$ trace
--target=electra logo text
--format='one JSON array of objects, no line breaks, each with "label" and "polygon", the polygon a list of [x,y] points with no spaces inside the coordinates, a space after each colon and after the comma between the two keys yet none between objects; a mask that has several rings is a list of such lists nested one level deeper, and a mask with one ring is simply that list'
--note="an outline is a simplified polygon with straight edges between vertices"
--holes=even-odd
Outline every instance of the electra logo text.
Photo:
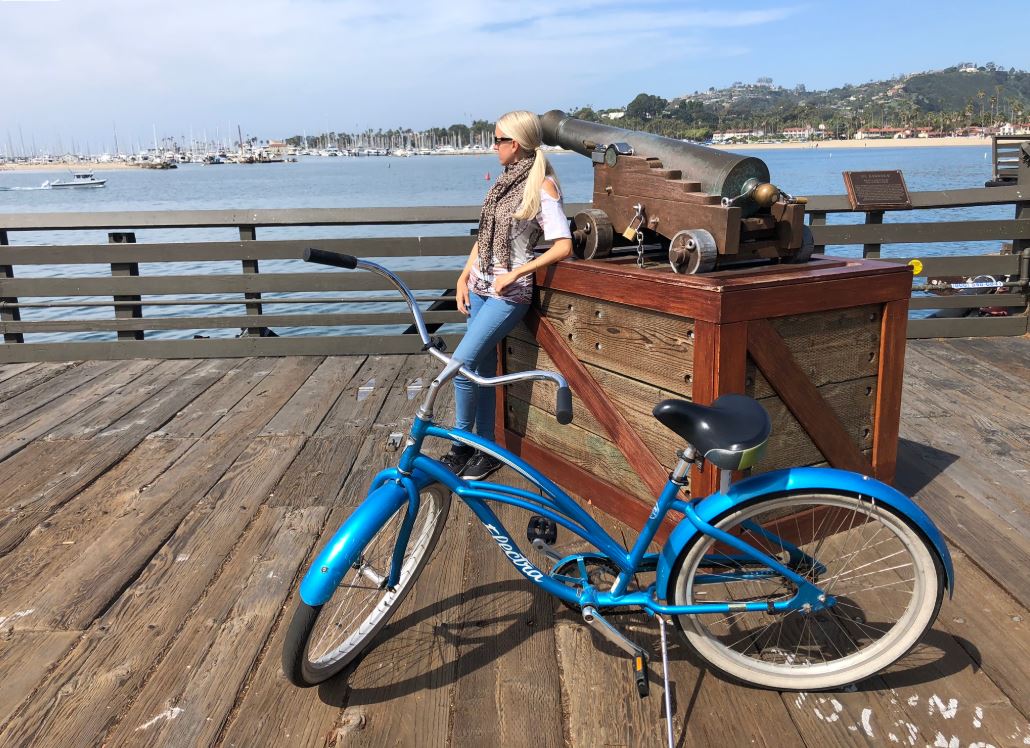
[{"label": "electra logo text", "polygon": [[516,551],[509,543],[509,538],[503,535],[498,534],[498,529],[492,525],[485,525],[486,528],[505,554],[524,575],[536,581],[540,581],[544,575],[537,569],[523,556]]}]

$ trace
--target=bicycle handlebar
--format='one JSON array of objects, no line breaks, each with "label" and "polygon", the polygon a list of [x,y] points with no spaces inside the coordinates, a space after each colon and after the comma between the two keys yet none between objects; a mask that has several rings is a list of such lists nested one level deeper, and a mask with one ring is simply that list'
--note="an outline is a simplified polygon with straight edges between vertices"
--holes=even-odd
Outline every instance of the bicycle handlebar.
[{"label": "bicycle handlebar", "polygon": [[[365,269],[380,275],[390,281],[404,297],[413,316],[420,337],[426,350],[446,365],[453,360],[435,345],[427,330],[422,314],[410,290],[402,280],[389,270],[375,263],[359,259],[353,256],[308,246],[303,253],[304,261],[334,266],[349,269]],[[536,370],[492,377],[481,377],[462,364],[456,371],[480,386],[498,386],[524,380],[545,379],[553,381],[558,385],[556,400],[556,420],[563,425],[570,423],[573,417],[571,392],[564,377],[554,372]]]},{"label": "bicycle handlebar", "polygon": [[358,265],[358,259],[350,255],[322,250],[312,247],[304,249],[303,257],[304,261],[336,266],[348,269],[355,269]]}]

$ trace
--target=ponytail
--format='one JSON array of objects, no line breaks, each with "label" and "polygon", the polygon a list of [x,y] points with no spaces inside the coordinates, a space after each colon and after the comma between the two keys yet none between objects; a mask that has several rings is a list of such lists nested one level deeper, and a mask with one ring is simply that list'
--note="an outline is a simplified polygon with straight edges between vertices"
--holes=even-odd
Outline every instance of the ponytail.
[{"label": "ponytail", "polygon": [[531,220],[540,212],[541,206],[540,194],[545,178],[549,177],[557,184],[557,177],[541,148],[542,142],[542,132],[538,116],[528,111],[514,111],[503,115],[496,124],[507,137],[512,137],[529,157],[535,158],[535,162],[531,168],[527,178],[521,203],[513,216],[520,220]]}]

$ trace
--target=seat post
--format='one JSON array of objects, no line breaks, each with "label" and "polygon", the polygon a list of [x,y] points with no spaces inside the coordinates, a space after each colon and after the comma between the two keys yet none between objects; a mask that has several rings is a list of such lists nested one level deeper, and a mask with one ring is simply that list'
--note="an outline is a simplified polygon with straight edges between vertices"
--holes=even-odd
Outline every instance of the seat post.
[{"label": "seat post", "polygon": [[720,478],[720,492],[724,494],[727,493],[732,481],[732,471],[728,470],[719,470]]}]

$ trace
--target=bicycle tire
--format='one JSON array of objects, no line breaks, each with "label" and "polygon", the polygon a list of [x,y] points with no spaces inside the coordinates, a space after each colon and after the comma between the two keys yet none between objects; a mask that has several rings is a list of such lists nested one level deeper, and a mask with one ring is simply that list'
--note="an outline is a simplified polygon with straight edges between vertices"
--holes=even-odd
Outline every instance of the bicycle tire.
[{"label": "bicycle tire", "polygon": [[283,671],[290,682],[301,687],[310,687],[329,679],[358,662],[370,644],[411,590],[432,554],[446,523],[451,497],[449,490],[440,483],[432,483],[421,490],[419,510],[412,529],[399,580],[392,591],[376,585],[376,580],[389,574],[391,558],[408,504],[403,504],[376,532],[356,556],[347,562],[350,568],[327,602],[317,607],[299,601],[285,638],[283,652]]},{"label": "bicycle tire", "polygon": [[[710,523],[721,530],[742,536],[785,563],[789,555],[784,548],[754,532],[753,526],[740,528],[746,520],[786,538],[824,567],[798,566],[799,573],[817,580],[838,603],[819,612],[792,611],[782,614],[738,613],[673,617],[688,647],[720,673],[738,682],[778,690],[814,691],[841,687],[865,679],[894,663],[912,649],[937,617],[944,593],[943,568],[937,554],[919,530],[901,513],[868,497],[830,492],[805,492],[758,500],[728,511]],[[749,565],[750,571],[767,570],[768,578],[712,583],[721,570],[739,571],[741,567],[704,559],[717,546],[710,537],[701,535],[682,551],[673,566],[670,590],[674,605],[714,602],[774,601],[792,598],[795,586],[758,563]],[[707,585],[698,579],[698,573],[709,575]]]}]

